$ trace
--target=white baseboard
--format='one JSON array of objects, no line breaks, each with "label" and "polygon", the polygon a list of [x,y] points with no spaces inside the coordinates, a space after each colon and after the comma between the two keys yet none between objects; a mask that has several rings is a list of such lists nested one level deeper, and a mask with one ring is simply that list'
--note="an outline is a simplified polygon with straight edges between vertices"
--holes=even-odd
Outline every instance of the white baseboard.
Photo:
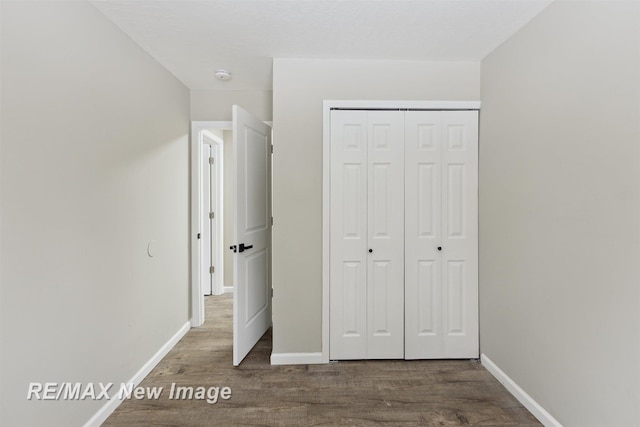
[{"label": "white baseboard", "polygon": [[[190,322],[186,322],[135,374],[127,383],[133,383],[136,388],[150,372],[190,329]],[[124,399],[119,398],[118,393],[119,387],[113,387],[117,389],[115,394],[84,424],[84,427],[99,427],[111,415]]]},{"label": "white baseboard", "polygon": [[483,353],[481,356],[481,363],[504,387],[546,427],[563,427],[560,423],[539,404],[521,388],[505,373]]},{"label": "white baseboard", "polygon": [[223,291],[224,294],[231,293],[233,293],[233,286],[226,286],[225,284]]},{"label": "white baseboard", "polygon": [[307,364],[320,364],[324,363],[321,351],[316,353],[272,353],[270,360],[272,365],[284,365]]}]

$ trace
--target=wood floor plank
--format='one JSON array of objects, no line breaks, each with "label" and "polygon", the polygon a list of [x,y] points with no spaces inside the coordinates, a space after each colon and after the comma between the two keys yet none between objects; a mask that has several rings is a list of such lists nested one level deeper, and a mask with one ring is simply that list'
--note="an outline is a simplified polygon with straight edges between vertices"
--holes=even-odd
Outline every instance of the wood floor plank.
[{"label": "wood floor plank", "polygon": [[[193,329],[175,346],[142,383],[142,387],[164,387],[160,400],[127,400],[105,421],[104,426],[242,426],[331,426],[338,425],[361,426],[387,425],[392,426],[537,426],[542,425],[477,362],[465,360],[410,361],[349,361],[319,365],[271,366],[269,362],[271,350],[271,331],[266,333],[239,367],[232,367],[232,328],[231,321],[232,295],[206,298],[206,322],[202,327]],[[172,385],[186,387],[232,387],[232,398],[211,404],[205,400],[169,399],[169,391]]]}]

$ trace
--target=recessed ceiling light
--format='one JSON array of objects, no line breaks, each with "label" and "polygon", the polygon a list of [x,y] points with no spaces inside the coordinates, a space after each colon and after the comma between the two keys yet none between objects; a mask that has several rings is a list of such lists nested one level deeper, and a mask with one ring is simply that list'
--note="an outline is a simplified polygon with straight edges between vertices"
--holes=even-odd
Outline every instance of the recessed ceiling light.
[{"label": "recessed ceiling light", "polygon": [[215,75],[216,78],[223,81],[229,80],[231,78],[231,74],[229,71],[225,70],[217,70],[214,75]]}]

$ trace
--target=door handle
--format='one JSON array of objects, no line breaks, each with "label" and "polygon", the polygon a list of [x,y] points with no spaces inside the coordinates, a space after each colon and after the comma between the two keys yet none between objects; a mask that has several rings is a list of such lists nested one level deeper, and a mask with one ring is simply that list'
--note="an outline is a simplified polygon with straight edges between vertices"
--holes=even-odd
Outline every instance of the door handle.
[{"label": "door handle", "polygon": [[438,251],[441,251],[442,249],[441,245],[440,247],[439,245],[437,248]]},{"label": "door handle", "polygon": [[245,251],[246,250],[253,248],[253,245],[245,245],[244,243],[240,243],[238,247],[238,252],[241,253]]}]

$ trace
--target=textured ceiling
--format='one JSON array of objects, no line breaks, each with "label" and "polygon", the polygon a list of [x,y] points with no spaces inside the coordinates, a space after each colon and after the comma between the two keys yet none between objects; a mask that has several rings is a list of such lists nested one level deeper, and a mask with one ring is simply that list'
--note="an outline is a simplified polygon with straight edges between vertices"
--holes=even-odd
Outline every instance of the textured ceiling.
[{"label": "textured ceiling", "polygon": [[[203,0],[90,0],[96,7],[186,85],[191,89],[270,90],[272,82],[272,58],[308,58],[452,61],[479,61],[523,26],[553,0]],[[212,75],[219,68],[231,70],[233,77],[229,82],[219,82]]]}]

